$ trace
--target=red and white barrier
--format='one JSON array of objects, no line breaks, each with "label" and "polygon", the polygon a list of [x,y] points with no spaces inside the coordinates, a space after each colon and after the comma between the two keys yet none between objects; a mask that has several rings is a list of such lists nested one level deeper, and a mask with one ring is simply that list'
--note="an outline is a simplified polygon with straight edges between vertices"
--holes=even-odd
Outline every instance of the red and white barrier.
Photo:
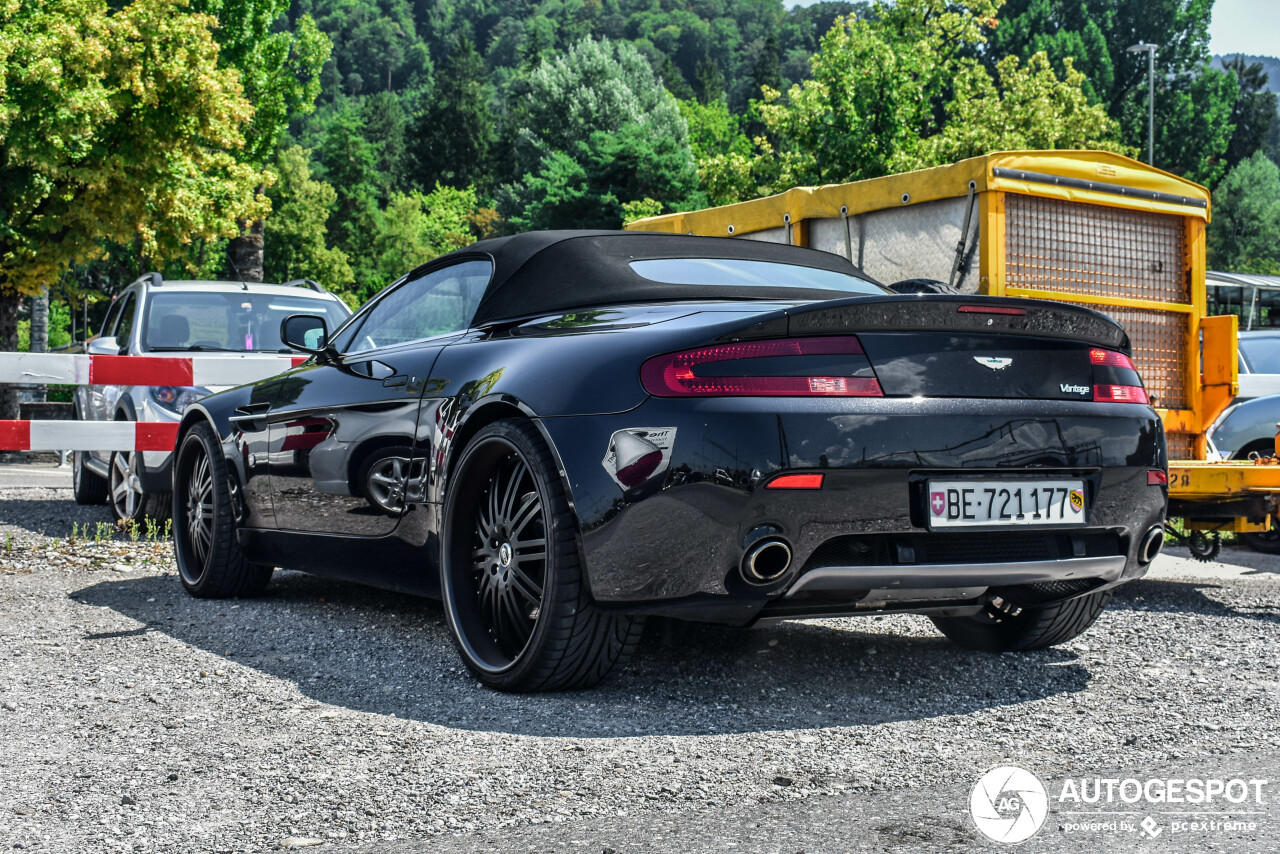
[{"label": "red and white barrier", "polygon": [[284,371],[305,361],[304,356],[266,354],[179,356],[137,356],[25,353],[0,353],[0,383],[98,385],[183,386],[230,386],[254,382]]},{"label": "red and white barrier", "polygon": [[[25,353],[0,353],[0,383],[147,386],[191,386],[210,387],[240,385],[264,379],[302,363],[306,356],[263,354],[224,354],[192,356],[137,356]],[[176,439],[178,424],[165,422],[102,422],[39,420],[0,421],[0,451],[149,451],[172,450]]]},{"label": "red and white barrier", "polygon": [[23,451],[172,451],[175,445],[179,425],[175,422],[138,422],[122,421],[100,422],[45,420],[0,420],[0,450]]}]

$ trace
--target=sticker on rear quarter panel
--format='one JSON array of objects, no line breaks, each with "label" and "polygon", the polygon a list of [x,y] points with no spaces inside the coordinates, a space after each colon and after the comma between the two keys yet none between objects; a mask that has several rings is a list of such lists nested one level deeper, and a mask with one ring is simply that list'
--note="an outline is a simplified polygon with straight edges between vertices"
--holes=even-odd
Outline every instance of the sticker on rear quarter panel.
[{"label": "sticker on rear quarter panel", "polygon": [[670,464],[672,449],[676,433],[676,427],[627,428],[612,433],[602,464],[609,476],[623,489],[634,488],[667,469]]}]

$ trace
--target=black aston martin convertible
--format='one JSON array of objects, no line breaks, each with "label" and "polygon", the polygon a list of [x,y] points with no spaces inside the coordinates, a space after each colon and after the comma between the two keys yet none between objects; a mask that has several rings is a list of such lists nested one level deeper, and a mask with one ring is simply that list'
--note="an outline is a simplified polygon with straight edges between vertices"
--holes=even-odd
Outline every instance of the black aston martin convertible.
[{"label": "black aston martin convertible", "polygon": [[178,438],[173,490],[176,556],[183,584],[196,597],[245,596],[261,591],[277,566],[440,597],[461,657],[483,682],[508,691],[588,686],[602,679],[637,643],[645,614],[744,626],[785,619],[895,612],[927,613],[946,636],[967,647],[988,650],[1036,649],[1072,639],[1095,621],[1117,585],[1142,575],[1162,544],[1166,459],[1162,426],[1131,363],[1125,330],[1101,313],[1056,303],[963,295],[895,294],[837,256],[795,247],[729,239],[618,232],[544,232],[487,240],[424,265],[381,293],[335,331],[317,316],[290,316],[281,339],[312,358],[277,377],[209,396],[187,410]]}]

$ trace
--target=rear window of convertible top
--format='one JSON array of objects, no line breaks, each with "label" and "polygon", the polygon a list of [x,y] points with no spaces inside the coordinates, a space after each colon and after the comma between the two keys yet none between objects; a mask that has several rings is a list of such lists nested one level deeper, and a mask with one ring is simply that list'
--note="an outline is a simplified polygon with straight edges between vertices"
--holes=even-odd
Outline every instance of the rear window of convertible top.
[{"label": "rear window of convertible top", "polygon": [[882,294],[886,292],[882,287],[853,275],[824,269],[759,260],[701,258],[633,260],[629,263],[634,272],[643,278],[668,284],[696,286],[771,287],[788,287],[835,291],[853,294]]}]

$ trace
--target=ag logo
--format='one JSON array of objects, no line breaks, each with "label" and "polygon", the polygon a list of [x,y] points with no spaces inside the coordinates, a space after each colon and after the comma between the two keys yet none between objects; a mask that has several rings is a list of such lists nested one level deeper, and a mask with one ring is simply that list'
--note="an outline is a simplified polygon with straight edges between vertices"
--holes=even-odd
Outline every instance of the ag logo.
[{"label": "ag logo", "polygon": [[979,364],[996,371],[1002,370],[1012,364],[1012,358],[973,356],[974,360]]},{"label": "ag logo", "polygon": [[1000,766],[989,771],[980,778],[972,790],[970,798],[970,811],[977,829],[988,838],[996,842],[1010,844],[1021,842],[1033,836],[1043,825],[1048,813],[1048,798],[1043,784],[1033,773],[1015,766]]}]

